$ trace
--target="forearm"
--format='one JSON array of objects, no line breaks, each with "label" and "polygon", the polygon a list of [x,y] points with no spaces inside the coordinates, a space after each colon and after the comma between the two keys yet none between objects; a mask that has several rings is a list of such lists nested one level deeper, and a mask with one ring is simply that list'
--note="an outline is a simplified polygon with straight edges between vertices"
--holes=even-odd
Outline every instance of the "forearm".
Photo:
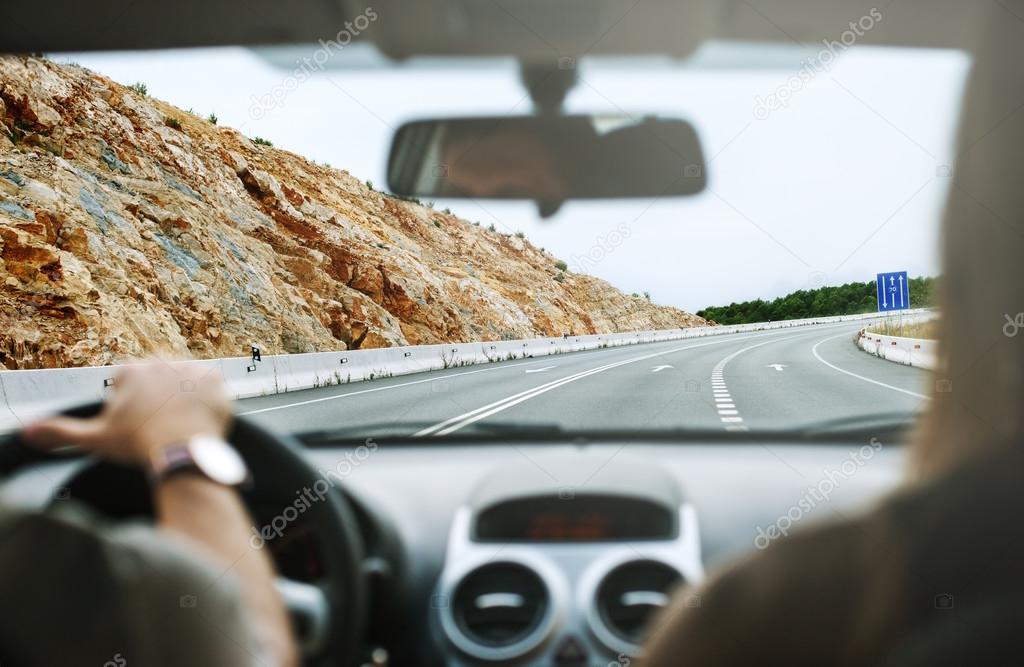
[{"label": "forearm", "polygon": [[160,528],[186,537],[202,547],[241,583],[246,603],[258,628],[258,635],[265,640],[266,649],[279,665],[297,665],[297,660],[287,614],[274,587],[274,570],[267,553],[250,547],[248,530],[251,525],[251,520],[237,493],[232,489],[216,484],[198,475],[178,474],[158,484],[154,492]]}]

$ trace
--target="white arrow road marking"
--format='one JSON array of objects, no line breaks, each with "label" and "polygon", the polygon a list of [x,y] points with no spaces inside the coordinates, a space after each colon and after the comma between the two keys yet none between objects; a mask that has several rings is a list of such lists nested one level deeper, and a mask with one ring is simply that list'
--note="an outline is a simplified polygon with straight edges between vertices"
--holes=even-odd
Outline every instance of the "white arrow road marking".
[{"label": "white arrow road marking", "polygon": [[544,372],[557,367],[555,366],[546,367],[537,369],[529,369],[525,371],[526,374],[530,374]]},{"label": "white arrow road marking", "polygon": [[784,371],[782,370],[788,366],[785,366],[787,365],[775,363],[777,364],[770,364],[766,367],[770,367],[773,368],[777,371]]},{"label": "white arrow road marking", "polygon": [[657,373],[663,370],[668,369],[672,369],[675,367],[671,365],[660,365],[652,368],[652,372]]}]

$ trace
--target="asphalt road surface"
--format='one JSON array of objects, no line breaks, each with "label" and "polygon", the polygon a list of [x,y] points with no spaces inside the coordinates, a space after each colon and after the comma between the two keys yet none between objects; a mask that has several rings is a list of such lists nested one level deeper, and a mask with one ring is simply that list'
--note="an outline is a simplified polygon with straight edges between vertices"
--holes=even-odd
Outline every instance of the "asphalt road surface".
[{"label": "asphalt road surface", "polygon": [[876,358],[859,350],[852,341],[860,323],[844,323],[641,345],[506,362],[320,388],[240,401],[238,412],[272,428],[290,432],[341,429],[358,436],[380,432],[432,436],[510,424],[556,426],[566,430],[714,428],[755,431],[898,412],[917,412],[928,400],[929,372]]}]

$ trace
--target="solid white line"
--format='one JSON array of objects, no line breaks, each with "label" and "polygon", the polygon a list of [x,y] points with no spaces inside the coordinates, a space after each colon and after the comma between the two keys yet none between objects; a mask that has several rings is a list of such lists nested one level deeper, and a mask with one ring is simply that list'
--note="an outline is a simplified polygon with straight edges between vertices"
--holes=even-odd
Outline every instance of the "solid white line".
[{"label": "solid white line", "polygon": [[383,391],[441,380],[488,372],[492,372],[511,368],[543,363],[541,360],[492,367],[444,375],[437,376],[385,386],[380,386],[362,390],[301,401],[237,413],[240,416],[264,413],[287,408],[291,408],[354,396]]},{"label": "solid white line", "polygon": [[731,415],[739,415],[738,410],[732,409],[721,409],[717,411],[720,416]]},{"label": "solid white line", "polygon": [[589,375],[621,365],[630,360],[624,360],[583,371],[534,387],[504,398],[466,413],[446,420],[421,430],[413,434],[414,438],[432,434],[463,419],[480,414],[511,401],[536,394],[544,393],[561,385]]},{"label": "solid white line", "polygon": [[850,335],[847,333],[843,333],[820,340],[812,348],[812,354],[822,363],[834,370],[869,383],[873,384],[898,392],[926,400],[930,400],[929,396],[924,395],[872,379],[838,367],[822,358],[818,351],[818,347],[823,343],[845,335]]}]

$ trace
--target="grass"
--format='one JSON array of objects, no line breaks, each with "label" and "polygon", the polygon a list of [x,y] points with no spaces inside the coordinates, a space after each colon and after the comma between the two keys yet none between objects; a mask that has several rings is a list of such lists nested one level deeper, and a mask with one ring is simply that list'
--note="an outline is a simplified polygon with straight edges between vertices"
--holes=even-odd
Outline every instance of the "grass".
[{"label": "grass", "polygon": [[904,323],[901,327],[898,321],[889,321],[870,327],[867,331],[881,335],[932,340],[937,339],[937,320],[931,320],[922,322],[912,322]]},{"label": "grass", "polygon": [[181,130],[182,126],[181,121],[176,118],[168,116],[164,121],[167,126],[173,129],[177,130]]},{"label": "grass", "polygon": [[207,118],[208,122],[213,125],[217,125],[219,120],[216,114],[215,113],[211,113]]},{"label": "grass", "polygon": [[133,84],[128,86],[128,89],[144,97],[148,95],[148,88],[146,84],[141,82],[137,82]]},{"label": "grass", "polygon": [[258,145],[270,147],[273,147],[273,143],[270,140],[257,136],[253,138],[253,142]]}]

